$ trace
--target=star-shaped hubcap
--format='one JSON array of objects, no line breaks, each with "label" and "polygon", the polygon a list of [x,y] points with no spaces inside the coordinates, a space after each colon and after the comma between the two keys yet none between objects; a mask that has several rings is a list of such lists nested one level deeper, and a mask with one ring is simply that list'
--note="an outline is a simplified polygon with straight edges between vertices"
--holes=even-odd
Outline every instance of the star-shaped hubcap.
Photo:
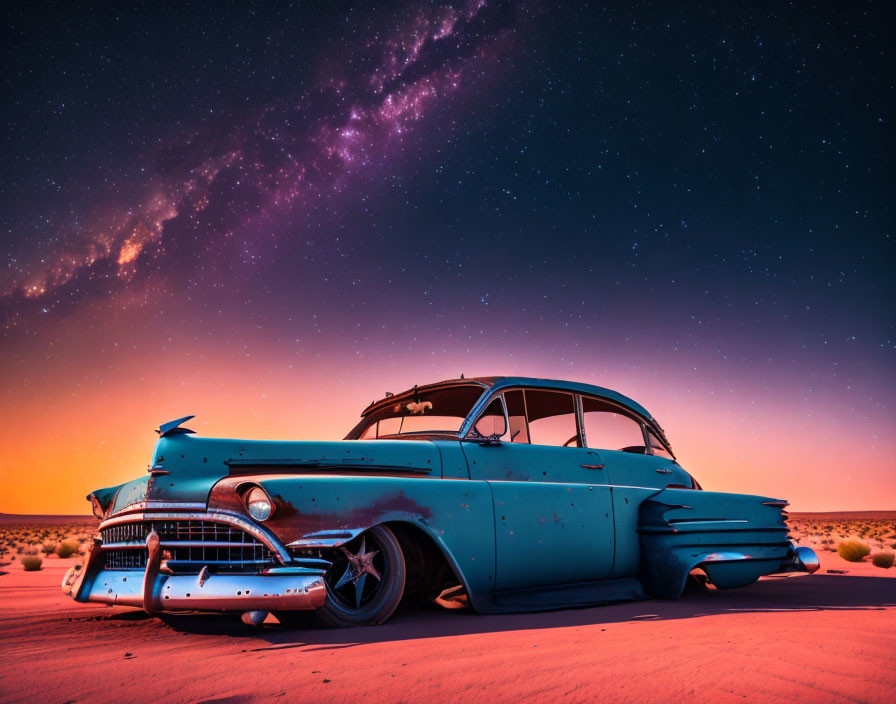
[{"label": "star-shaped hubcap", "polygon": [[367,575],[374,577],[377,581],[381,581],[381,575],[373,565],[373,558],[378,554],[380,550],[366,551],[366,538],[362,536],[359,550],[357,554],[353,554],[344,547],[340,548],[349,561],[345,572],[335,585],[333,590],[337,590],[350,582],[354,584],[356,608],[360,608]]}]

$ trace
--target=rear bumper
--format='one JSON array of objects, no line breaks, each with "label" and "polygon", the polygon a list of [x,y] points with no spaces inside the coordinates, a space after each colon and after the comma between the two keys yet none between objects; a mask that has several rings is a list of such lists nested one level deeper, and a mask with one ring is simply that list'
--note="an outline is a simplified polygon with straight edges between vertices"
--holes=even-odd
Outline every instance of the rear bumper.
[{"label": "rear bumper", "polygon": [[65,575],[62,585],[63,592],[77,601],[144,608],[150,614],[161,611],[236,611],[309,610],[322,606],[326,598],[324,570],[295,566],[272,567],[258,574],[210,574],[205,570],[199,574],[166,574],[159,569],[159,561],[151,559],[145,570],[104,569],[100,542],[96,541],[88,552],[82,565],[71,568]]},{"label": "rear bumper", "polygon": [[816,553],[811,548],[803,546],[793,546],[791,559],[783,563],[777,572],[803,572],[811,574],[817,571],[820,567],[820,563]]}]

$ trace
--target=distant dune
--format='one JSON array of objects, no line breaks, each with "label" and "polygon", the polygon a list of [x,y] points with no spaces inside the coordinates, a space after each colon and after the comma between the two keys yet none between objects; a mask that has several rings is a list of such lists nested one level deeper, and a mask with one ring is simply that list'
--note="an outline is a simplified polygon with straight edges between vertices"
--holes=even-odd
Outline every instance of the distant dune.
[{"label": "distant dune", "polygon": [[846,511],[824,512],[787,512],[791,518],[840,520],[847,519],[872,520],[896,520],[896,510],[881,510],[877,511]]}]

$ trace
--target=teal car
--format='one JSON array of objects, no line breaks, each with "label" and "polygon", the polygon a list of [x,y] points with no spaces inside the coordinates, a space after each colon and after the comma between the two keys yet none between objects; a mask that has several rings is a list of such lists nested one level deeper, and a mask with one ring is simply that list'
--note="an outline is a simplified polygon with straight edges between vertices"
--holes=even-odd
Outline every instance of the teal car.
[{"label": "teal car", "polygon": [[678,462],[661,426],[642,405],[613,390],[580,383],[516,377],[453,379],[410,389],[372,403],[342,442],[256,441],[197,437],[183,425],[191,416],[162,425],[146,476],[89,494],[100,529],[82,565],[66,574],[62,589],[77,601],[141,607],[149,613],[187,611],[242,612],[245,620],[258,624],[272,611],[282,623],[306,623],[309,619],[337,626],[383,623],[404,599],[470,607],[479,612],[535,611],[653,597],[677,598],[691,577],[723,589],[747,586],[768,573],[817,570],[819,561],[810,549],[790,543],[782,499],[705,491]]}]

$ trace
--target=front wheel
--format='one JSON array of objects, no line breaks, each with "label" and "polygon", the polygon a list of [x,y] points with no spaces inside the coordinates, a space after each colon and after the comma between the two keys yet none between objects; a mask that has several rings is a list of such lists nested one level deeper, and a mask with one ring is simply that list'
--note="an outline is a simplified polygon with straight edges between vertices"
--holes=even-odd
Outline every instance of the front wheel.
[{"label": "front wheel", "polygon": [[323,606],[311,612],[296,612],[297,619],[293,619],[289,613],[276,614],[281,621],[289,625],[296,625],[311,619],[328,626],[345,627],[380,624],[385,622],[395,611],[403,595],[406,573],[404,557],[398,542],[393,533],[386,526],[375,526],[335,551],[332,564],[325,577],[327,596]]}]

